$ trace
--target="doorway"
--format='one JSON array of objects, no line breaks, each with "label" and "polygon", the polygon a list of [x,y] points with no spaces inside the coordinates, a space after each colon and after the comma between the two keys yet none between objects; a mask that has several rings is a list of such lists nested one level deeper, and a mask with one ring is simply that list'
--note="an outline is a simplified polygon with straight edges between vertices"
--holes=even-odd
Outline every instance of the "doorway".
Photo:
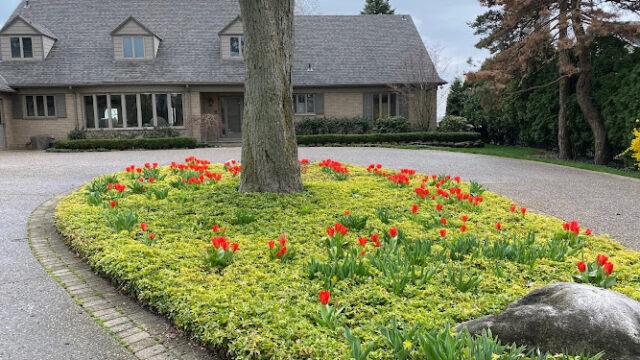
[{"label": "doorway", "polygon": [[4,149],[6,146],[5,129],[4,112],[3,103],[1,99],[0,101],[0,149]]},{"label": "doorway", "polygon": [[244,101],[242,96],[227,96],[221,97],[222,115],[225,122],[225,131],[226,137],[237,138],[241,137],[241,126],[242,122]]}]

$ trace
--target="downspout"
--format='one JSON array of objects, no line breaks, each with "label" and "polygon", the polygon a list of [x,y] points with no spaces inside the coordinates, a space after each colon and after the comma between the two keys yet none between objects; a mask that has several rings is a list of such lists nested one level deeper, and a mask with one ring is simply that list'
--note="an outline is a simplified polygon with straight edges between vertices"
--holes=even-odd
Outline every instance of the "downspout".
[{"label": "downspout", "polygon": [[78,110],[78,98],[77,100],[78,95],[77,91],[71,86],[68,88],[71,90],[74,97],[74,104],[75,124],[75,128],[79,130],[80,128],[80,124]]},{"label": "downspout", "polygon": [[193,119],[192,106],[191,102],[192,98],[191,90],[189,84],[186,84],[185,87],[186,88],[187,100],[188,118],[187,116],[189,127],[189,133],[192,138],[193,136],[193,123],[192,125]]}]

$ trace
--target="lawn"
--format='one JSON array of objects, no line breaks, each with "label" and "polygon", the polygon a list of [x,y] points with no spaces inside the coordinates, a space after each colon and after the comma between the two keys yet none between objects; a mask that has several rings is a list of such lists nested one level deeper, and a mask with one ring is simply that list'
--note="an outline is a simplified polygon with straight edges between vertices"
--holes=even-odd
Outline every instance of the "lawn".
[{"label": "lawn", "polygon": [[[368,359],[423,358],[437,346],[455,346],[461,357],[473,350],[494,353],[521,352],[509,347],[495,347],[493,340],[473,340],[463,335],[453,336],[447,326],[501,311],[509,304],[534,289],[557,281],[572,281],[579,261],[593,261],[598,254],[606,254],[614,265],[612,275],[618,278],[612,288],[639,301],[640,254],[573,224],[527,212],[508,199],[483,190],[481,184],[466,184],[453,174],[423,175],[408,169],[400,171],[373,166],[366,168],[328,161],[300,165],[306,192],[292,195],[240,194],[238,189],[241,167],[235,164],[214,164],[192,158],[168,167],[144,166],[99,178],[60,201],[55,217],[59,230],[96,271],[120,284],[124,289],[169,318],[210,348],[227,350],[233,358],[286,359],[313,358],[319,359],[358,358],[359,350],[371,350]],[[505,354],[501,359],[516,359]]]},{"label": "lawn", "polygon": [[544,150],[534,148],[513,146],[487,144],[481,148],[461,148],[439,147],[431,147],[404,145],[392,146],[396,148],[422,150],[433,150],[465,153],[487,155],[527,160],[542,162],[588,170],[635,178],[640,178],[640,172],[633,170],[625,170],[607,166],[597,165],[583,161],[570,161],[555,159],[555,155]]}]

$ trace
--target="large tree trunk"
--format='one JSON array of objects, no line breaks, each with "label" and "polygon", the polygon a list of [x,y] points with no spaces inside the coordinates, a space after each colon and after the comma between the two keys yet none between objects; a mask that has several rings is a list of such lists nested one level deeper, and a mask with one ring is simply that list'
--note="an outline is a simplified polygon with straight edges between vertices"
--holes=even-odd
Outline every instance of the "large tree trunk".
[{"label": "large tree trunk", "polygon": [[567,75],[565,70],[570,67],[570,59],[569,52],[562,43],[568,38],[568,24],[567,20],[568,6],[568,0],[562,0],[560,4],[559,25],[559,38],[558,42],[560,45],[558,66],[559,72],[559,76],[563,77],[559,83],[559,100],[558,123],[558,154],[559,158],[565,160],[572,159],[572,154],[567,119],[567,106],[570,88],[570,79]]},{"label": "large tree trunk", "polygon": [[572,16],[572,26],[576,39],[576,44],[575,49],[578,56],[579,75],[576,87],[577,102],[592,130],[595,146],[594,163],[600,165],[607,165],[610,160],[610,152],[606,129],[602,115],[593,102],[591,94],[592,62],[589,47],[589,42],[584,29],[579,7],[581,2],[579,1],[574,1]]},{"label": "large tree trunk", "polygon": [[244,29],[245,43],[244,60],[246,69],[245,82],[244,113],[242,125],[243,142],[240,192],[292,193],[303,191],[298,162],[298,153],[293,119],[292,96],[292,71],[294,36],[293,20],[294,0],[239,0]]}]

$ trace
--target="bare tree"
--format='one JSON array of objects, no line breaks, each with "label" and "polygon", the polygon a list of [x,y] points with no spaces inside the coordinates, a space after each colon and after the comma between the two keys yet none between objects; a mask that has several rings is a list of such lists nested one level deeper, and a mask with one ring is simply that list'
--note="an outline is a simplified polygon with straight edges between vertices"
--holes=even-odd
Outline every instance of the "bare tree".
[{"label": "bare tree", "polygon": [[294,10],[296,15],[311,15],[317,13],[318,7],[318,0],[295,0],[295,8]]},{"label": "bare tree", "polygon": [[202,138],[206,141],[215,141],[219,139],[223,132],[224,126],[222,119],[219,114],[204,113],[204,114],[193,116],[190,120],[190,127],[195,128],[199,128],[202,133],[203,131]]},{"label": "bare tree", "polygon": [[292,74],[294,35],[294,0],[239,0],[243,20],[245,40],[245,82],[244,115],[242,125],[243,146],[242,151],[242,171],[240,192],[296,193],[304,191],[298,164],[298,153],[293,116],[292,93]]}]

